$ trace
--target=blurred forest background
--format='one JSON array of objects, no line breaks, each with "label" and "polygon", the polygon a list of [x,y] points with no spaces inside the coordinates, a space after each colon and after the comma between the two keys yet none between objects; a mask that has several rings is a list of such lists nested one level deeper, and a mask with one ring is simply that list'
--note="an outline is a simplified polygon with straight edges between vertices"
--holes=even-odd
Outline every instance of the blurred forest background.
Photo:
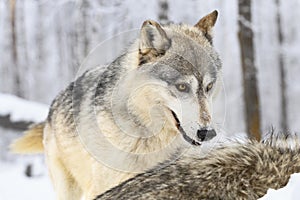
[{"label": "blurred forest background", "polygon": [[[152,19],[165,23],[169,22],[195,24],[200,18],[216,9],[220,12],[215,28],[214,44],[223,62],[223,88],[214,105],[214,115],[215,121],[227,133],[250,132],[258,138],[260,133],[268,132],[272,126],[277,130],[288,130],[292,132],[300,133],[300,80],[300,28],[299,24],[300,14],[300,0],[294,0],[194,0],[185,1],[181,0],[40,0],[0,0],[0,95],[0,153],[0,157],[7,159],[3,154],[7,147],[7,143],[24,129],[29,123],[44,120],[40,117],[28,118],[29,113],[34,109],[36,113],[42,111],[47,115],[47,109],[53,98],[73,80],[80,69],[80,65],[84,62],[90,51],[102,43],[97,60],[92,61],[90,65],[104,64],[112,61],[131,42],[144,20]],[[43,104],[25,104],[17,107],[19,101],[6,94],[10,94],[32,102],[38,102]],[[23,117],[12,117],[11,109],[15,112],[23,111]],[[45,107],[35,110],[35,107]]]}]

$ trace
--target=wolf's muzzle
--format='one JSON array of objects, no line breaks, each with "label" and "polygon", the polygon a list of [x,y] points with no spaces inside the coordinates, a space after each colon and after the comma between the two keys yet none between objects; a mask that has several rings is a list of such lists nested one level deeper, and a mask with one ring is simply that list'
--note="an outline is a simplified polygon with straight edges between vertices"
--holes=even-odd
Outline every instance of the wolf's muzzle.
[{"label": "wolf's muzzle", "polygon": [[199,138],[201,142],[210,140],[216,136],[216,133],[214,129],[210,129],[205,128],[201,129],[197,131],[197,134],[198,140]]},{"label": "wolf's muzzle", "polygon": [[187,135],[183,129],[180,124],[180,122],[176,114],[171,110],[170,110],[176,122],[176,126],[180,132],[183,136],[184,139],[191,144],[197,146],[201,145],[201,143],[194,140]]}]

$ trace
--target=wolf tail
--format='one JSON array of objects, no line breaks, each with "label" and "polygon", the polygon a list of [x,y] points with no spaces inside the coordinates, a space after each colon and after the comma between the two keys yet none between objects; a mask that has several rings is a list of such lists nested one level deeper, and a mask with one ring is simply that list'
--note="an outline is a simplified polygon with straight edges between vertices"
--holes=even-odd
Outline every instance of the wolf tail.
[{"label": "wolf tail", "polygon": [[24,132],[24,136],[14,141],[10,146],[10,148],[11,152],[16,153],[23,154],[42,153],[44,149],[43,142],[43,131],[45,126],[45,122],[40,123],[36,124],[35,124],[31,126],[28,130]]}]

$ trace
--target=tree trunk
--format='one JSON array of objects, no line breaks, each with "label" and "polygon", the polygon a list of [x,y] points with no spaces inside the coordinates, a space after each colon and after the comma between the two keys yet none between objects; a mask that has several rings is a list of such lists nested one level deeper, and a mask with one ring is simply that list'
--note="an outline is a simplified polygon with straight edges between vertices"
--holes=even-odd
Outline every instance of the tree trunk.
[{"label": "tree trunk", "polygon": [[26,19],[27,17],[25,12],[26,8],[26,2],[28,1],[17,1],[17,3],[16,8],[18,12],[15,21],[16,19],[17,26],[16,24],[17,44],[17,59],[18,74],[20,82],[21,88],[23,98],[30,99],[31,97],[32,91],[30,90],[30,86],[32,78],[30,77],[34,76],[30,70],[30,65],[34,64],[32,63],[29,64],[28,59],[27,37],[26,23]]},{"label": "tree trunk", "polygon": [[279,45],[279,64],[280,74],[280,78],[281,106],[281,131],[285,131],[284,132],[288,130],[287,113],[287,106],[286,87],[286,78],[284,62],[284,58],[282,46],[283,46],[283,36],[281,23],[280,6],[280,2],[279,0],[275,0],[276,2],[276,16],[277,30],[277,34]]},{"label": "tree trunk", "polygon": [[19,72],[18,65],[18,60],[17,45],[16,18],[16,0],[9,0],[10,12],[11,33],[11,39],[12,45],[11,43],[12,51],[12,62],[14,70],[13,69],[14,81],[14,90],[16,95],[20,97],[23,97],[21,87]]},{"label": "tree trunk", "polygon": [[261,137],[260,124],[260,104],[258,94],[257,83],[257,79],[256,75],[257,71],[254,63],[254,53],[253,36],[253,32],[251,28],[251,0],[239,0],[238,2],[239,18],[238,22],[239,28],[239,33],[238,31],[239,38],[241,55],[241,59],[243,78],[244,95],[245,107],[245,116],[247,127],[247,132],[249,136],[253,137],[259,141]]},{"label": "tree trunk", "polygon": [[90,5],[88,1],[89,0],[82,0],[81,4],[81,8],[82,16],[81,14],[82,20],[82,31],[80,32],[83,36],[83,51],[84,55],[83,58],[85,58],[88,54],[91,49],[90,48],[89,39],[87,34],[88,28],[88,13]]},{"label": "tree trunk", "polygon": [[158,18],[160,22],[160,23],[164,24],[168,24],[169,23],[168,12],[169,8],[168,1],[166,0],[159,0],[159,5]]}]

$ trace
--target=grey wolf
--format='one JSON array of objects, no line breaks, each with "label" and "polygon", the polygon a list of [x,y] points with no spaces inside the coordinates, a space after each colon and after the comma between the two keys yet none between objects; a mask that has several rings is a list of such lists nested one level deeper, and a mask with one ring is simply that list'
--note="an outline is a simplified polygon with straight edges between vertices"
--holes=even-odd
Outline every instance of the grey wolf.
[{"label": "grey wolf", "polygon": [[181,157],[175,162],[165,167],[158,170],[154,169],[128,180],[116,187],[97,197],[96,200],[113,199],[137,199],[141,200],[164,199],[243,199],[258,199],[267,193],[268,188],[278,189],[284,187],[287,183],[291,174],[300,172],[300,148],[298,139],[292,137],[289,142],[284,139],[273,138],[260,143],[259,142],[250,140],[246,143],[233,142],[228,146],[223,146],[215,149],[206,156],[202,158]]},{"label": "grey wolf", "polygon": [[[173,24],[163,26],[152,20],[145,21],[140,30],[140,35],[127,51],[106,67],[96,67],[87,71],[72,83],[56,97],[51,106],[47,120],[27,131],[27,136],[18,140],[12,145],[12,149],[17,152],[23,152],[44,151],[50,175],[59,199],[79,199],[83,196],[90,199],[103,192],[134,176],[151,168],[167,159],[181,155],[188,147],[199,148],[202,142],[213,138],[216,134],[212,124],[210,108],[212,97],[216,94],[221,74],[221,62],[212,44],[212,30],[217,19],[217,10],[200,19],[194,26]],[[36,143],[39,148],[34,148]],[[31,146],[25,145],[31,142]]]}]

